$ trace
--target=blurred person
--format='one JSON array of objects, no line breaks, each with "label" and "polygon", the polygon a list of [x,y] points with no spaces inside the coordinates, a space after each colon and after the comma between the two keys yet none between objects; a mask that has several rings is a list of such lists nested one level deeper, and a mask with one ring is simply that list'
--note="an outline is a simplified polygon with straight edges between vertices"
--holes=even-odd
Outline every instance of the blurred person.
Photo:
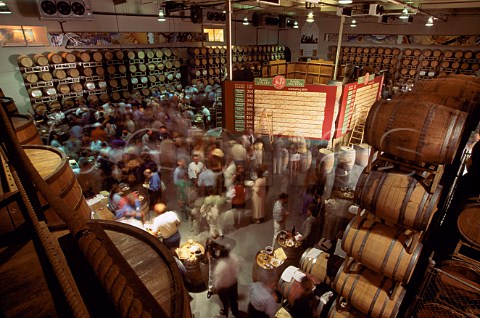
[{"label": "blurred person", "polygon": [[144,212],[140,210],[141,204],[138,198],[134,194],[129,194],[126,198],[126,202],[123,207],[116,211],[115,214],[116,220],[123,223],[129,224],[136,227],[143,229],[144,219]]},{"label": "blurred person", "polygon": [[278,282],[276,278],[271,276],[268,276],[261,279],[260,281],[252,283],[249,290],[249,297],[248,312],[249,318],[274,318],[276,313],[280,309],[281,305],[278,300],[278,297],[275,290]]},{"label": "blurred person", "polygon": [[147,225],[145,227],[151,234],[159,238],[162,238],[164,245],[171,250],[177,249],[180,245],[181,236],[178,230],[181,222],[176,212],[170,211],[166,211],[167,206],[163,203],[157,203],[154,207],[154,211],[156,215],[151,226]]},{"label": "blurred person", "polygon": [[236,173],[236,166],[234,161],[232,157],[228,157],[226,162],[225,169],[223,172],[224,180],[224,186],[226,190],[231,189],[229,188],[233,186]]},{"label": "blurred person", "polygon": [[240,267],[238,258],[230,252],[227,248],[222,248],[217,263],[213,271],[213,280],[214,288],[220,299],[223,307],[220,311],[220,315],[227,317],[231,308],[231,310],[234,317],[239,317],[238,300],[238,280],[237,282]]},{"label": "blurred person", "polygon": [[177,200],[180,208],[186,220],[190,218],[188,210],[188,200],[189,202],[188,193],[189,189],[188,188],[188,173],[186,168],[186,164],[185,160],[181,159],[177,161],[177,166],[173,172],[173,181],[177,191],[176,196],[177,194]]},{"label": "blurred person", "polygon": [[209,233],[212,238],[223,237],[223,233],[222,226],[220,220],[221,209],[225,202],[225,198],[215,193],[214,189],[208,186],[207,191],[207,195],[204,200],[201,208],[200,213],[205,216],[206,221],[209,226]]},{"label": "blurred person", "polygon": [[80,158],[78,163],[80,168],[80,172],[76,176],[78,182],[80,186],[85,197],[90,197],[95,195],[99,193],[102,189],[102,185],[104,177],[102,172],[100,169],[96,169],[92,163],[87,160],[89,159],[84,158]]},{"label": "blurred person", "polygon": [[235,195],[232,199],[232,205],[234,220],[234,228],[237,229],[241,226],[245,208],[246,206],[246,189],[244,184],[244,180],[243,173],[238,173],[235,177],[233,186],[235,191]]},{"label": "blurred person", "polygon": [[313,247],[321,238],[321,224],[317,217],[318,215],[318,210],[315,204],[310,204],[306,209],[306,218],[303,223],[301,229],[303,237],[303,241],[302,246],[305,248]]},{"label": "blurred person", "polygon": [[205,196],[207,192],[207,188],[210,188],[215,189],[216,187],[216,177],[215,173],[211,170],[209,166],[206,166],[206,169],[199,174],[198,180],[199,192],[199,196]]},{"label": "blurred person", "polygon": [[120,185],[118,183],[114,183],[111,188],[108,199],[108,206],[110,210],[114,213],[115,213],[115,211],[120,209],[120,202],[122,198]]},{"label": "blurred person", "polygon": [[155,205],[160,202],[162,195],[162,189],[161,184],[162,182],[159,174],[158,169],[156,165],[144,170],[144,175],[146,178],[146,183],[144,183],[144,187],[148,190],[149,206],[149,210],[153,210]]},{"label": "blurred person", "polygon": [[275,140],[273,148],[273,174],[279,174],[281,175],[284,171],[284,158],[288,157],[288,151],[285,147],[284,143],[281,139],[281,137],[276,137]]},{"label": "blurred person", "polygon": [[202,105],[201,108],[201,113],[203,117],[204,127],[205,127],[205,131],[208,131],[210,128],[211,116],[210,111],[206,106]]},{"label": "blurred person", "polygon": [[264,176],[265,170],[264,166],[257,167],[257,178],[254,182],[252,189],[252,216],[253,222],[258,223],[262,222],[264,220],[266,213],[266,200],[267,196],[266,185],[266,177]]},{"label": "blurred person", "polygon": [[199,160],[199,156],[197,154],[193,154],[195,155],[192,155],[192,161],[188,166],[188,176],[190,180],[190,182],[193,186],[198,187],[198,177],[202,171],[204,171],[206,168],[205,164]]},{"label": "blurred person", "polygon": [[273,239],[272,247],[275,247],[276,239],[280,231],[285,230],[286,226],[286,221],[289,214],[287,209],[288,205],[288,194],[282,192],[278,197],[278,198],[274,204],[273,211],[274,228]]},{"label": "blurred person", "polygon": [[295,300],[290,312],[292,318],[314,318],[314,308],[316,303],[314,293],[313,295],[314,286],[314,282],[306,276],[302,278],[300,283],[301,289],[299,297]]}]

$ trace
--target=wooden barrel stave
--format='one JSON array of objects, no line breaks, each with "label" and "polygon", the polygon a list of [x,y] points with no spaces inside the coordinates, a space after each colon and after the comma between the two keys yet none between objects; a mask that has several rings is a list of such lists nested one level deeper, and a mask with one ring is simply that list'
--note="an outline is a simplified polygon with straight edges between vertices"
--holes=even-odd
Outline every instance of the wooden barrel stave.
[{"label": "wooden barrel stave", "polygon": [[39,145],[43,144],[41,139],[37,128],[35,125],[31,116],[17,114],[15,115],[10,115],[10,120],[12,121],[15,132],[18,139],[21,145],[31,144],[35,144]]},{"label": "wooden barrel stave", "polygon": [[355,162],[355,155],[356,157],[355,149],[351,147],[345,146],[341,146],[338,155],[338,163],[337,167],[341,168],[347,171],[349,171],[352,169]]},{"label": "wooden barrel stave", "polygon": [[329,284],[330,280],[327,274],[327,262],[330,255],[327,253],[322,251],[315,248],[308,248],[303,254],[300,259],[299,266],[302,271],[306,273],[310,274],[314,276],[322,282]]},{"label": "wooden barrel stave", "polygon": [[338,271],[335,279],[333,283],[333,289],[344,298],[353,306],[360,311],[372,318],[389,317],[393,318],[397,316],[401,304],[405,295],[406,291],[403,286],[399,285],[396,287],[400,289],[396,291],[393,300],[390,300],[388,293],[390,289],[394,286],[394,282],[382,275],[376,273],[363,266],[360,262],[356,262],[350,266],[350,270],[346,274],[345,269],[345,262]]},{"label": "wooden barrel stave", "polygon": [[342,239],[342,248],[348,254],[367,267],[372,270],[396,281],[408,283],[420,255],[423,246],[420,242],[412,249],[412,253],[409,254],[406,249],[407,243],[412,237],[397,229],[375,221],[374,218],[363,219],[358,217],[352,219],[346,229]]},{"label": "wooden barrel stave", "polygon": [[369,173],[363,172],[360,176],[357,183],[355,193],[355,202],[372,213],[389,223],[404,226],[418,231],[422,231],[426,230],[432,218],[437,206],[442,188],[439,186],[433,194],[429,194],[427,190],[412,176],[400,173],[379,171],[372,171]]},{"label": "wooden barrel stave", "polygon": [[367,117],[365,129],[365,141],[374,147],[403,160],[439,164],[445,164],[453,162],[462,134],[467,114],[445,106],[423,101],[419,101],[413,105],[401,100],[392,100],[390,101],[381,101],[374,103]]},{"label": "wooden barrel stave", "polygon": [[[293,278],[288,282],[280,278],[278,282],[278,287],[277,285],[278,290],[282,295],[284,299],[288,301],[290,305],[293,305],[296,299],[298,299],[302,291],[301,286],[299,282]],[[322,282],[312,275],[304,273],[311,281],[312,281],[314,285],[318,285]],[[302,271],[301,270],[297,268],[298,271]]]},{"label": "wooden barrel stave", "polygon": [[[86,219],[91,218],[91,211],[84,197],[80,186],[77,181],[73,172],[69,165],[65,154],[61,151],[53,147],[45,146],[36,146],[31,145],[23,147],[27,155],[40,174],[50,186],[51,190],[56,194],[65,199],[70,209],[75,213]],[[56,224],[61,223],[61,220],[51,207],[46,204],[46,200],[39,194],[40,201],[45,209],[44,213],[48,224]]]},{"label": "wooden barrel stave", "polygon": [[457,220],[457,224],[459,231],[465,240],[478,247],[480,247],[480,203],[475,202],[468,204],[464,207]]}]

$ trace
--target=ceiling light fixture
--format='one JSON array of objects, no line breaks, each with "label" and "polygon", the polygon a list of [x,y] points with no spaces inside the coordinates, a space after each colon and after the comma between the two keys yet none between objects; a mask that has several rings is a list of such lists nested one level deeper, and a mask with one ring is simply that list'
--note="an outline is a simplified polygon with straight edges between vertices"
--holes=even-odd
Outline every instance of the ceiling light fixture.
[{"label": "ceiling light fixture", "polygon": [[10,10],[4,1],[0,1],[0,14],[11,14],[11,11]]},{"label": "ceiling light fixture", "polygon": [[310,23],[314,22],[314,16],[312,11],[311,10],[308,14],[306,21],[306,22]]},{"label": "ceiling light fixture", "polygon": [[356,27],[357,25],[356,26],[356,21],[354,18],[351,22],[350,27]]},{"label": "ceiling light fixture", "polygon": [[163,8],[160,8],[158,14],[158,19],[156,19],[160,22],[165,22],[166,20],[164,10]]},{"label": "ceiling light fixture", "polygon": [[407,8],[405,7],[402,12],[402,14],[398,17],[401,19],[405,20],[409,18],[409,13]]},{"label": "ceiling light fixture", "polygon": [[434,24],[433,17],[429,17],[425,25],[428,27],[434,26],[432,25]]},{"label": "ceiling light fixture", "polygon": [[243,21],[243,25],[249,25],[249,22],[247,17],[245,14]]},{"label": "ceiling light fixture", "polygon": [[293,28],[298,29],[299,28],[298,21],[295,20],[293,26]]},{"label": "ceiling light fixture", "polygon": [[354,1],[351,0],[339,0],[338,3],[339,4],[343,5],[350,4]]}]

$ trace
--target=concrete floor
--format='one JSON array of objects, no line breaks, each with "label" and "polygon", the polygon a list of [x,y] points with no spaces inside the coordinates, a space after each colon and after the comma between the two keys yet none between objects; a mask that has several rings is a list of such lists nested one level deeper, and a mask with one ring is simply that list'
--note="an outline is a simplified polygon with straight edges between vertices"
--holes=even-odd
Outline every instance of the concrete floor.
[{"label": "concrete floor", "polygon": [[[249,287],[252,282],[252,270],[254,258],[257,252],[266,246],[271,244],[273,236],[273,228],[272,211],[273,203],[281,192],[289,193],[289,208],[291,212],[285,228],[290,231],[294,225],[298,231],[303,221],[300,215],[302,204],[302,195],[305,190],[304,183],[305,173],[301,173],[292,179],[285,173],[281,175],[272,175],[270,169],[268,198],[267,199],[267,216],[265,222],[258,224],[249,224],[251,202],[247,203],[246,220],[241,228],[236,230],[233,227],[233,214],[231,210],[224,211],[223,218],[225,240],[233,241],[234,247],[232,251],[239,257],[241,266],[240,273],[238,278],[239,306],[241,317],[248,317],[247,312]],[[189,292],[192,298],[191,309],[196,318],[212,318],[219,314],[221,303],[217,295],[213,295],[210,299],[207,299],[207,291],[200,292]],[[207,228],[198,235],[194,235],[188,222],[182,222],[180,229],[182,237],[182,243],[191,238],[203,244],[207,238]],[[363,167],[355,165],[350,173],[349,186],[354,187]],[[324,199],[329,198],[335,177],[335,169],[328,176]],[[264,163],[268,164],[268,158]]]}]

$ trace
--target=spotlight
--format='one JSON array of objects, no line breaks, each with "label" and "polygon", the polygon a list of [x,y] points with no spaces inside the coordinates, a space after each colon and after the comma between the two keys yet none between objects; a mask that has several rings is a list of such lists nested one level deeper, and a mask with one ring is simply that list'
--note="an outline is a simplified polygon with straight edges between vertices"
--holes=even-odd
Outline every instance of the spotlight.
[{"label": "spotlight", "polygon": [[310,23],[314,22],[314,18],[313,13],[311,10],[308,14],[306,21],[306,22]]},{"label": "spotlight", "polygon": [[408,9],[405,7],[402,12],[402,13],[399,17],[400,19],[405,20],[409,18],[409,16]]},{"label": "spotlight", "polygon": [[243,25],[249,25],[249,22],[247,17],[245,14],[243,21]]},{"label": "spotlight", "polygon": [[434,22],[433,21],[433,17],[429,17],[425,25],[425,26],[429,27],[433,26]]},{"label": "spotlight", "polygon": [[158,19],[156,19],[160,22],[165,22],[166,20],[164,10],[163,8],[160,8],[158,14]]},{"label": "spotlight", "polygon": [[351,0],[339,0],[338,3],[339,4],[343,5],[350,4],[354,1]]},{"label": "spotlight", "polygon": [[357,25],[356,26],[356,21],[354,18],[351,22],[350,27],[356,27]]},{"label": "spotlight", "polygon": [[4,1],[0,1],[0,14],[11,14],[11,11],[10,10]]},{"label": "spotlight", "polygon": [[295,20],[294,23],[293,28],[298,29],[299,25],[298,27],[298,21]]}]

